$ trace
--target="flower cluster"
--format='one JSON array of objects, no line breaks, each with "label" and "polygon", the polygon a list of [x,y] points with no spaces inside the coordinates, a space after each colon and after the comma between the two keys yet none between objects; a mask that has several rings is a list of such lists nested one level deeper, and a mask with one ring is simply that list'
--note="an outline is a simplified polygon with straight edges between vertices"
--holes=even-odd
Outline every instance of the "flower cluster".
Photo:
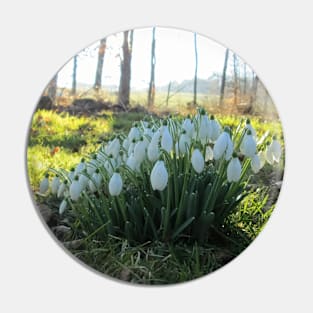
[{"label": "flower cluster", "polygon": [[116,234],[139,241],[152,238],[165,240],[174,239],[184,233],[201,239],[213,222],[222,223],[224,218],[241,200],[245,193],[245,183],[247,175],[259,172],[266,162],[272,165],[280,161],[281,153],[281,146],[275,135],[270,142],[266,142],[267,138],[258,141],[256,132],[249,119],[234,131],[228,126],[223,127],[213,115],[209,116],[202,108],[195,116],[182,119],[172,117],[162,120],[142,121],[133,125],[127,136],[119,136],[102,145],[99,150],[88,159],[82,159],[80,163],[69,171],[50,169],[56,174],[50,182],[48,173],[40,183],[40,194],[46,194],[48,190],[60,200],[59,213],[63,214],[69,207],[78,217],[88,221],[88,216],[96,218],[99,226],[106,224],[107,233]]}]

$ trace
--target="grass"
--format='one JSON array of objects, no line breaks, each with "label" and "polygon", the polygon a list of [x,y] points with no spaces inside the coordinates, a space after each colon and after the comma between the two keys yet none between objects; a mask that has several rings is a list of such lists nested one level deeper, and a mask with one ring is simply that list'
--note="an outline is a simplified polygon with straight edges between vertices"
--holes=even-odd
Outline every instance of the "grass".
[{"label": "grass", "polygon": [[[66,245],[73,255],[96,270],[112,277],[126,281],[142,284],[167,284],[187,281],[207,274],[223,266],[235,257],[249,245],[264,227],[273,210],[277,195],[272,198],[269,185],[268,177],[275,174],[267,167],[261,170],[258,180],[251,183],[251,191],[242,203],[236,212],[229,216],[223,233],[212,231],[209,235],[209,242],[204,245],[189,245],[183,242],[179,242],[174,245],[158,242],[147,242],[141,245],[133,246],[123,239],[114,237],[100,238],[93,235],[86,237],[72,230],[57,237]],[[30,130],[27,154],[27,165],[30,184],[38,204],[46,204],[51,208],[53,217],[49,224],[56,234],[59,226],[69,226],[68,219],[58,216],[58,203],[55,198],[47,198],[36,195],[40,181],[48,167],[68,169],[77,164],[82,157],[94,150],[104,141],[108,140],[118,133],[130,128],[133,122],[144,118],[143,113],[119,113],[105,112],[104,116],[90,117],[79,117],[66,114],[60,114],[50,111],[37,111],[34,115]],[[267,121],[257,117],[252,117],[252,124],[262,136],[268,129],[272,133],[282,136],[281,124],[277,121]],[[230,116],[222,117],[218,116],[223,124],[232,126],[238,124],[240,118],[236,116]]]}]

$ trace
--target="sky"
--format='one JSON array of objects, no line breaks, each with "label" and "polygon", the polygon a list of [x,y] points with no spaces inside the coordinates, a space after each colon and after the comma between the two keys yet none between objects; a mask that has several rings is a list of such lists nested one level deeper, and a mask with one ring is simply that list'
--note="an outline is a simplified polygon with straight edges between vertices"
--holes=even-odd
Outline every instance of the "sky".
[{"label": "sky", "polygon": [[[155,80],[156,86],[166,85],[171,81],[181,82],[185,79],[192,79],[194,76],[195,66],[194,33],[187,31],[170,28],[163,28],[157,27],[155,35],[156,45],[156,53]],[[148,88],[150,76],[150,65],[152,33],[152,28],[134,29],[132,61],[131,87],[135,89]],[[197,34],[198,62],[198,77],[205,79],[209,78],[215,71],[221,73],[223,68],[225,55],[225,47],[206,37]],[[120,56],[123,37],[121,32],[107,37],[107,48],[104,58],[102,82],[103,85],[118,85],[120,76]],[[83,83],[92,85],[94,83],[97,60],[97,48],[99,45],[99,40],[86,50],[78,53],[77,79],[78,83]],[[72,59],[59,71],[58,84],[61,87],[71,87],[72,77],[73,60]]]}]

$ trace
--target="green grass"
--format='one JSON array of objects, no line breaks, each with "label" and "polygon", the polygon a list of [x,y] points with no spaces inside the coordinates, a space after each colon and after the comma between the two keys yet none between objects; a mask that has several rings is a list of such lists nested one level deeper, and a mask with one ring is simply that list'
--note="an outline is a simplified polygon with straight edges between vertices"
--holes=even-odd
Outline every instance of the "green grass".
[{"label": "green grass", "polygon": [[[132,246],[124,239],[112,237],[102,238],[90,236],[85,237],[72,231],[59,240],[69,242],[79,240],[81,244],[75,248],[69,248],[74,255],[88,265],[98,271],[118,279],[141,284],[167,284],[187,281],[207,274],[223,266],[235,257],[248,246],[264,227],[273,210],[276,199],[270,195],[268,176],[274,174],[269,167],[264,167],[260,173],[258,180],[252,182],[251,192],[240,205],[237,211],[228,218],[224,233],[211,232],[209,242],[204,245],[189,245],[183,242],[178,242],[174,245],[157,242],[150,242],[137,246]],[[80,161],[82,157],[96,149],[102,142],[107,140],[116,134],[129,129],[134,122],[144,118],[143,113],[107,113],[103,116],[93,117],[79,117],[56,113],[51,111],[38,111],[34,115],[31,127],[27,155],[27,165],[30,184],[33,191],[37,191],[40,181],[48,167],[69,169]],[[272,133],[282,137],[281,124],[277,121],[266,121],[260,118],[252,117],[252,124],[262,136],[268,129]],[[62,225],[67,227],[69,222],[58,215],[58,201],[53,198],[44,198],[36,195],[36,202],[48,204],[52,211],[53,217],[50,227]],[[223,125],[233,126],[238,124],[240,118],[236,116],[218,117]]]}]

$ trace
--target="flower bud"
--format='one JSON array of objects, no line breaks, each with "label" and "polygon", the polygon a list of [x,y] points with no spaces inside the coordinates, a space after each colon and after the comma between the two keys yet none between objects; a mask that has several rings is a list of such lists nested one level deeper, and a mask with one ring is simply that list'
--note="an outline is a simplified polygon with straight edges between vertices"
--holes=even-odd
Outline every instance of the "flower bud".
[{"label": "flower bud", "polygon": [[244,137],[240,146],[240,151],[246,156],[251,158],[256,154],[257,150],[257,145],[255,139],[254,139],[250,130],[248,130],[248,131],[244,136]]},{"label": "flower bud", "polygon": [[66,209],[67,207],[67,202],[64,198],[60,204],[59,209],[59,214],[62,215]]},{"label": "flower bud", "polygon": [[111,195],[112,196],[117,196],[121,193],[123,185],[123,182],[120,174],[115,172],[112,176],[109,182],[109,192]]},{"label": "flower bud", "polygon": [[259,154],[255,154],[251,159],[251,168],[253,172],[254,174],[255,172],[255,174],[259,172],[261,168],[261,162]]},{"label": "flower bud", "polygon": [[173,145],[173,140],[171,134],[170,134],[167,126],[164,126],[164,128],[161,141],[161,147],[169,153],[172,149]]},{"label": "flower bud", "polygon": [[49,182],[48,178],[49,176],[47,173],[44,178],[40,183],[39,192],[43,194],[47,192],[49,188]]},{"label": "flower bud", "polygon": [[153,190],[157,190],[162,191],[166,188],[168,181],[168,173],[164,164],[164,161],[157,161],[153,168],[151,172],[150,179],[152,187]]},{"label": "flower bud", "polygon": [[78,180],[78,179],[77,175],[72,182],[69,190],[70,196],[73,201],[77,201],[80,196],[82,189],[81,185]]},{"label": "flower bud", "polygon": [[59,186],[60,186],[60,179],[57,174],[53,179],[51,183],[51,193],[55,195],[56,194],[57,194]]},{"label": "flower bud", "polygon": [[227,178],[228,182],[238,182],[240,178],[241,174],[241,164],[238,158],[239,157],[233,157],[229,163],[227,169]]},{"label": "flower bud", "polygon": [[199,174],[203,171],[204,167],[204,159],[202,154],[199,149],[195,149],[192,154],[191,161],[193,167],[195,171]]}]

